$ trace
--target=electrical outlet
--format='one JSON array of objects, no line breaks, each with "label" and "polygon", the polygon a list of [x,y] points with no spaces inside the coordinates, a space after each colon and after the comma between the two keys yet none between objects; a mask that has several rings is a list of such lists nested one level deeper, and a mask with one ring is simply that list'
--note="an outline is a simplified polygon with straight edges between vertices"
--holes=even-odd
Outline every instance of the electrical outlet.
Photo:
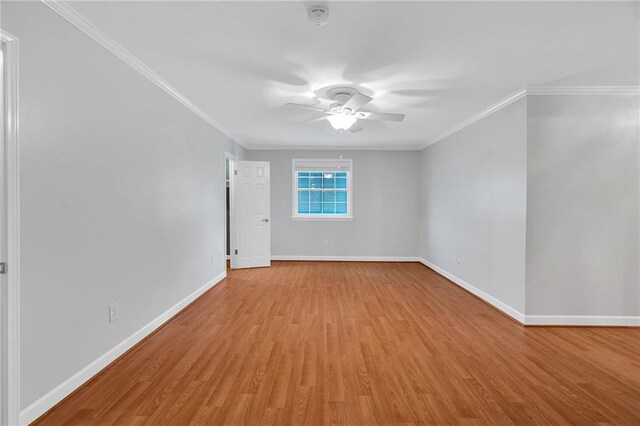
[{"label": "electrical outlet", "polygon": [[117,307],[117,303],[115,303],[110,305],[109,306],[109,323],[110,323],[114,322],[117,318],[118,316]]},{"label": "electrical outlet", "polygon": [[323,247],[328,247],[329,245],[329,240],[324,240],[323,245],[325,246]]},{"label": "electrical outlet", "polygon": [[456,264],[458,265],[462,263],[462,259],[460,257],[456,257]]}]

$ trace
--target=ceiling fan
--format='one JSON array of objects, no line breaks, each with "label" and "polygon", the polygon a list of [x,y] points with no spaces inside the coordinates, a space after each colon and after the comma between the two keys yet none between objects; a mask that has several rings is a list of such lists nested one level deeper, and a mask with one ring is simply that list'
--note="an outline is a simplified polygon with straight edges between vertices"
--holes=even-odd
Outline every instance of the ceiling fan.
[{"label": "ceiling fan", "polygon": [[313,106],[293,103],[286,103],[286,105],[291,105],[315,110],[323,113],[323,116],[302,122],[297,124],[304,124],[318,121],[327,120],[333,128],[339,131],[346,131],[357,132],[363,130],[357,120],[371,120],[394,121],[398,122],[403,121],[405,114],[381,113],[359,110],[374,99],[360,93],[356,89],[347,87],[341,87],[328,90],[328,97],[337,102],[330,105],[329,109],[325,109]]}]

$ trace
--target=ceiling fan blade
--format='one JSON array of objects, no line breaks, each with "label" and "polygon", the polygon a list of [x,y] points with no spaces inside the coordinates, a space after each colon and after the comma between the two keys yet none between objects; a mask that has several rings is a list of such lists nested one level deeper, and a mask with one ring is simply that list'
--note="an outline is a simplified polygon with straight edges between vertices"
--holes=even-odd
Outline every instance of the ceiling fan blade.
[{"label": "ceiling fan blade", "polygon": [[359,118],[371,120],[394,121],[398,122],[404,120],[405,114],[383,113],[369,112],[361,111],[357,114]]},{"label": "ceiling fan blade", "polygon": [[307,123],[318,122],[326,119],[326,115],[324,116],[312,119],[299,122],[295,123],[296,125],[309,124]]},{"label": "ceiling fan blade", "polygon": [[351,111],[355,112],[359,110],[359,109],[373,100],[371,97],[357,93],[356,93],[344,104],[343,108],[347,108],[351,109]]},{"label": "ceiling fan blade", "polygon": [[324,112],[328,112],[325,109],[308,105],[292,103],[285,103],[285,105],[296,106],[314,110]]},{"label": "ceiling fan blade", "polygon": [[357,120],[350,128],[350,132],[354,133],[357,132],[362,131],[363,129],[359,122]]}]

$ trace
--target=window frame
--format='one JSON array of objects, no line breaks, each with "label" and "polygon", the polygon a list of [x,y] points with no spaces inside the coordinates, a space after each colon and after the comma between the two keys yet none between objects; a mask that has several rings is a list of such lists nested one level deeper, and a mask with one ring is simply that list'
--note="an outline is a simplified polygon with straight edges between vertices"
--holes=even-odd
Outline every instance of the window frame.
[{"label": "window frame", "polygon": [[[354,221],[353,210],[353,164],[351,159],[292,159],[292,214],[291,219],[298,221]],[[348,170],[342,170],[338,167],[327,167],[328,170],[322,170],[326,172],[346,172],[346,176],[347,183],[346,187],[347,197],[347,212],[344,214],[333,214],[329,213],[323,214],[298,214],[298,173],[311,172],[318,172],[321,170],[296,170],[296,162],[301,162],[310,163],[317,162],[319,167],[323,164],[329,164],[334,161],[337,164],[348,164]],[[299,188],[303,190],[308,188]]]}]

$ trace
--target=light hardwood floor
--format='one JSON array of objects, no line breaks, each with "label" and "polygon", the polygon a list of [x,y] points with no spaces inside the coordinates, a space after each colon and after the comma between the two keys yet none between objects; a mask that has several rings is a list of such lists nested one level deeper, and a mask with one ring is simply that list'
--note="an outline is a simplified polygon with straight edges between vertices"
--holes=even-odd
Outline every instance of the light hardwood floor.
[{"label": "light hardwood floor", "polygon": [[640,424],[640,328],[525,328],[419,263],[370,263],[275,262],[271,268],[231,271],[229,277],[39,420],[39,425],[108,424],[186,425],[191,424],[343,424],[348,425],[452,423],[495,424]]}]

